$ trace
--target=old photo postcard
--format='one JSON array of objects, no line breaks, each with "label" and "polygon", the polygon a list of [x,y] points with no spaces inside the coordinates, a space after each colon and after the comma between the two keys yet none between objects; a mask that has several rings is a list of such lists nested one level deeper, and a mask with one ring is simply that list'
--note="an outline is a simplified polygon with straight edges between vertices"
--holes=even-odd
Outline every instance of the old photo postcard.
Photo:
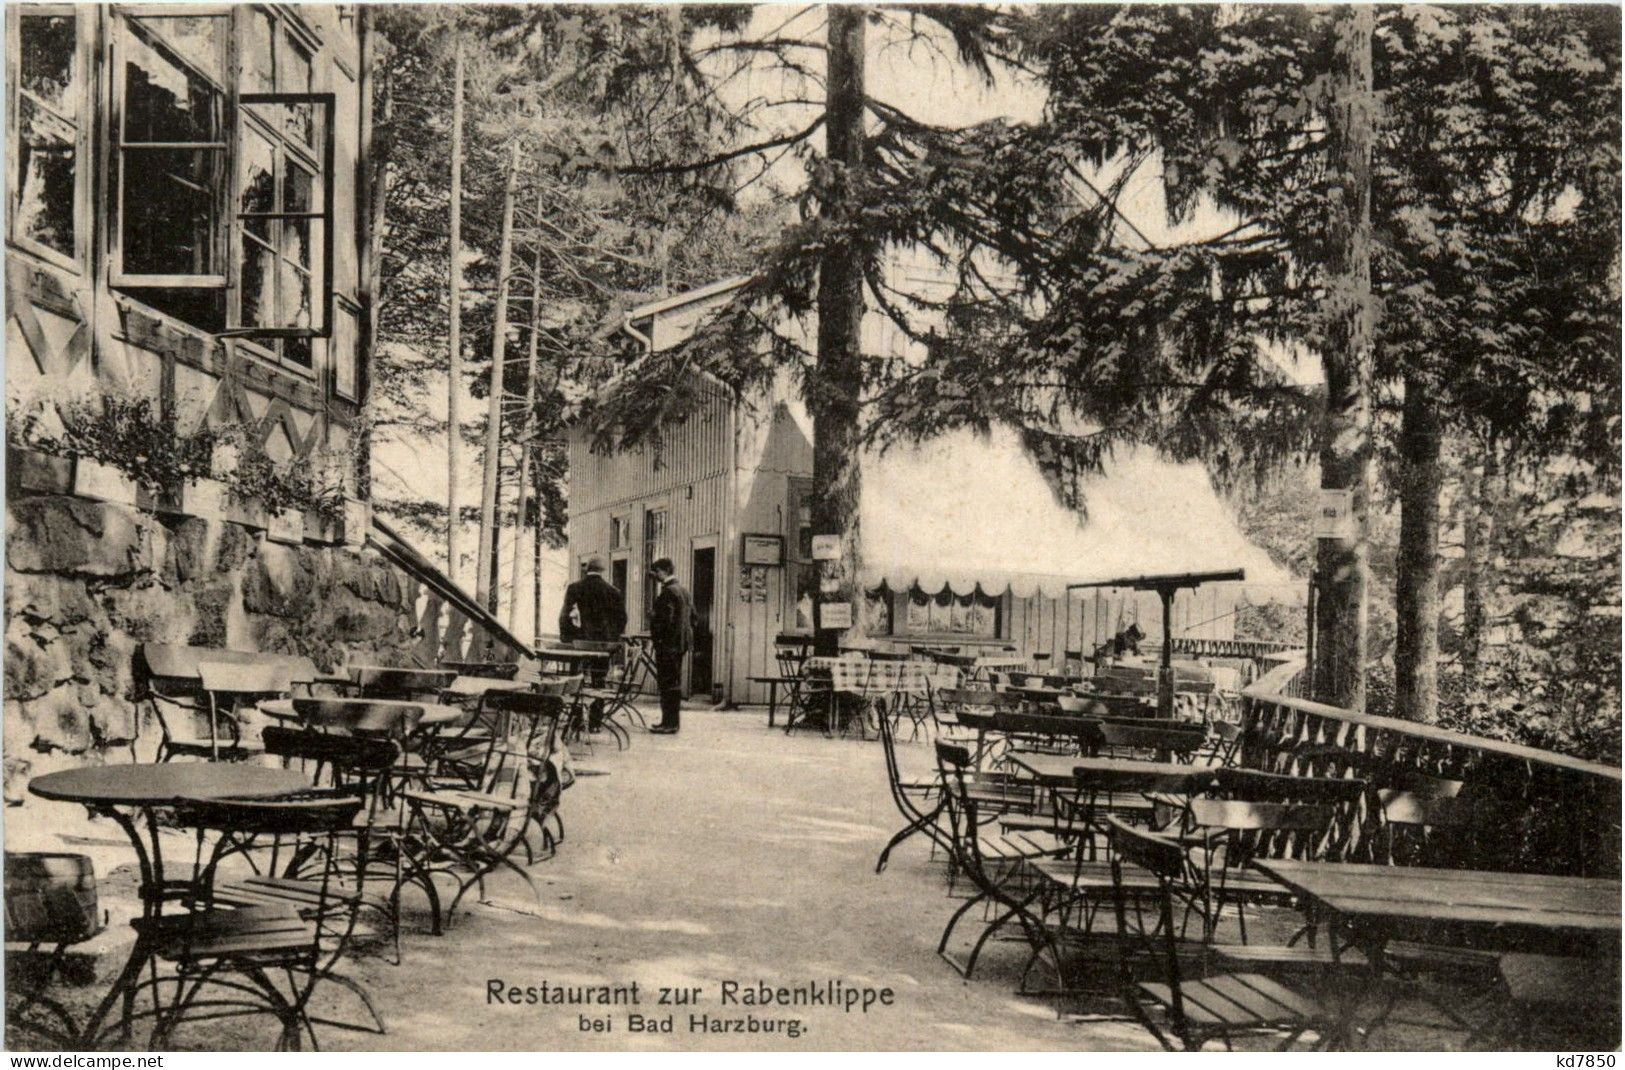
[{"label": "old photo postcard", "polygon": [[1274,1051],[1560,1052],[1558,1066],[1611,1067],[1621,1040],[1620,8],[1614,5],[948,4],[6,4],[4,867],[6,1047],[56,1067],[155,1067],[194,1052]]}]

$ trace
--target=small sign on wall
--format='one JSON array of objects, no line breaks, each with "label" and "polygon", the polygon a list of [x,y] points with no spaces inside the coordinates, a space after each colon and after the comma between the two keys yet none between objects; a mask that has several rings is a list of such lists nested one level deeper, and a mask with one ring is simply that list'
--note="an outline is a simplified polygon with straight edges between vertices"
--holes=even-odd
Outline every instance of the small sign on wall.
[{"label": "small sign on wall", "polygon": [[852,607],[849,602],[840,601],[820,603],[820,627],[826,629],[846,629],[852,627]]},{"label": "small sign on wall", "polygon": [[811,556],[813,560],[837,560],[840,556],[840,535],[812,535]]},{"label": "small sign on wall", "polygon": [[742,564],[754,566],[782,566],[784,558],[783,536],[763,534],[744,534],[743,539]]},{"label": "small sign on wall", "polygon": [[1333,489],[1321,488],[1318,493],[1313,536],[1318,539],[1350,539],[1354,535],[1353,514],[1353,492],[1349,489]]}]

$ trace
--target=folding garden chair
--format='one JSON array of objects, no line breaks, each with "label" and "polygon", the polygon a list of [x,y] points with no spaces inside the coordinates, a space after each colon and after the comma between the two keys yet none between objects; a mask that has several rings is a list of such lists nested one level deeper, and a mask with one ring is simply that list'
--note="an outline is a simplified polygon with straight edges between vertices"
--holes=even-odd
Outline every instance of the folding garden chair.
[{"label": "folding garden chair", "polygon": [[1176,726],[1164,723],[1154,726],[1125,724],[1120,721],[1106,720],[1101,724],[1098,753],[1104,757],[1139,758],[1190,764],[1205,742],[1206,731],[1198,726]]},{"label": "folding garden chair", "polygon": [[640,727],[648,727],[645,718],[634,702],[645,684],[654,677],[652,663],[637,640],[626,640],[617,649],[602,685],[583,687],[582,698],[592,704],[589,714],[589,731],[595,721],[608,724],[619,740],[626,730],[618,724],[618,718],[623,714]]},{"label": "folding garden chair", "polygon": [[902,775],[896,751],[895,724],[881,717],[880,731],[889,787],[893,801],[906,824],[887,843],[876,862],[876,874],[884,870],[893,849],[913,835],[923,833],[937,846],[952,850],[939,826],[944,811],[945,801],[941,780],[936,776],[921,778],[907,778]]},{"label": "folding garden chair", "polygon": [[[1189,801],[1187,827],[1178,838],[1187,845],[1194,885],[1181,926],[1182,934],[1193,912],[1201,916],[1203,941],[1211,943],[1226,905],[1233,904],[1242,945],[1248,942],[1244,906],[1247,901],[1287,901],[1290,897],[1282,885],[1250,869],[1251,859],[1259,857],[1318,859],[1330,833],[1334,812],[1332,806],[1281,802],[1257,802],[1201,798]],[[1281,948],[1272,960],[1267,953],[1275,949],[1254,946],[1229,957],[1251,961],[1304,960],[1298,949]]]},{"label": "folding garden chair", "polygon": [[432,784],[403,791],[408,835],[428,872],[447,875],[456,882],[456,890],[444,913],[447,922],[470,889],[484,890],[485,878],[499,869],[516,873],[540,902],[540,894],[531,875],[512,858],[523,849],[529,863],[535,857],[527,835],[535,827],[543,837],[543,848],[550,852],[556,840],[546,824],[556,816],[563,787],[554,755],[555,739],[572,694],[555,694],[504,693],[500,701],[507,713],[520,715],[526,721],[517,733],[510,731],[502,746],[492,747],[477,790]]},{"label": "folding garden chair", "polygon": [[[1023,866],[1028,862],[1061,854],[1067,846],[1041,834],[990,835],[985,832],[992,815],[985,815],[971,789],[972,759],[968,748],[940,741],[934,745],[946,803],[951,863],[955,872],[965,874],[975,891],[953,914],[942,932],[937,951],[962,977],[971,978],[981,951],[994,934],[1013,921],[1019,925],[1036,955],[1049,950],[1059,983],[1061,974],[1059,954],[1048,931],[1031,909],[1043,889],[1024,880]],[[951,956],[948,949],[958,924],[977,906],[995,914],[978,935],[962,965]]]},{"label": "folding garden chair", "polygon": [[[259,755],[259,748],[243,740],[243,726],[236,710],[262,698],[286,695],[292,686],[287,666],[274,661],[257,665],[240,660],[247,654],[146,643],[139,654],[136,691],[158,725],[161,734],[155,758],[162,763],[181,757],[226,761],[242,761]],[[203,669],[209,668],[210,683],[220,690],[212,693],[203,679]],[[208,661],[208,656],[235,654],[235,660]]]},{"label": "folding garden chair", "polygon": [[[134,921],[139,938],[148,941],[157,957],[174,965],[175,975],[144,980],[136,989],[152,988],[155,1005],[149,1013],[155,1018],[152,1047],[171,1048],[171,1035],[185,1023],[268,1013],[281,1024],[277,1050],[299,1050],[306,1035],[316,1048],[315,1024],[382,1034],[386,1030],[364,987],[336,971],[355,937],[368,866],[363,863],[371,848],[366,829],[357,830],[357,820],[368,804],[364,798],[337,790],[272,801],[215,801],[178,808],[177,824],[195,830],[198,847],[194,888],[186,913],[162,915]],[[275,859],[301,859],[311,898],[302,905],[221,906],[214,899],[213,882],[223,858],[241,852],[245,843],[268,846]],[[311,1014],[311,996],[322,982],[331,982],[353,992],[366,1008],[372,1024],[362,1025]],[[340,850],[337,840],[355,837],[363,864],[357,865]],[[220,832],[213,850],[205,853],[206,832]],[[172,984],[173,996],[166,1005],[160,989]]]},{"label": "folding garden chair", "polygon": [[[1316,1001],[1257,971],[1187,978],[1185,958],[1173,925],[1176,900],[1189,893],[1186,851],[1180,843],[1107,817],[1121,991],[1132,1012],[1166,1050],[1197,1049],[1216,1039],[1229,1048],[1236,1037],[1280,1034],[1279,1051],[1290,1047],[1308,1032],[1316,1033],[1316,1049],[1326,1046],[1333,1037],[1334,1016]],[[1157,887],[1147,894],[1136,874],[1149,873]],[[1154,913],[1148,918],[1143,908],[1146,898],[1154,901]]]},{"label": "folding garden chair", "polygon": [[[1162,796],[1175,806],[1171,816],[1177,828],[1183,812],[1183,799],[1174,804],[1175,792],[1185,789],[1186,776],[1168,777],[1160,773],[1079,767],[1071,791],[1051,791],[1052,834],[1072,848],[1070,859],[1040,859],[1030,866],[1041,882],[1041,902],[1046,924],[1058,933],[1090,937],[1099,908],[1109,899],[1114,883],[1109,863],[1098,856],[1097,841],[1108,834],[1107,818],[1131,816],[1146,823],[1155,812],[1148,797]],[[1152,887],[1144,874],[1132,871],[1129,882],[1140,888]]]},{"label": "folding garden chair", "polygon": [[[1493,820],[1493,810],[1486,800],[1459,796],[1464,782],[1413,772],[1401,778],[1404,788],[1382,788],[1376,792],[1383,819],[1381,850],[1392,865],[1423,865],[1446,868],[1470,866],[1474,857],[1473,831],[1478,821]],[[1440,942],[1438,934],[1420,930],[1389,941],[1384,948],[1384,962],[1398,974],[1416,982],[1425,997],[1464,1028],[1472,1026],[1453,1012],[1450,999],[1437,997],[1425,982],[1429,978],[1438,978],[1484,992],[1494,984],[1499,960],[1497,952]]]},{"label": "folding garden chair", "polygon": [[966,747],[972,755],[974,774],[967,778],[968,787],[986,813],[1015,812],[1032,814],[1037,800],[1035,788],[1030,780],[990,767],[997,764],[996,743],[990,742],[986,735],[964,726],[958,719],[958,713],[967,710],[991,711],[1020,709],[1019,699],[987,689],[945,688],[931,693],[931,712],[939,742],[947,742]]},{"label": "folding garden chair", "polygon": [[[322,891],[318,883],[330,874],[314,863],[331,861],[339,867],[340,879],[325,890],[332,899],[353,898],[355,909],[373,912],[389,927],[396,963],[401,960],[401,901],[403,888],[416,887],[424,893],[430,907],[432,931],[440,932],[439,896],[431,877],[400,828],[399,815],[384,810],[389,775],[396,769],[400,750],[395,740],[373,736],[356,736],[270,726],[264,732],[267,753],[288,762],[308,763],[330,772],[334,787],[307,792],[304,798],[358,797],[365,803],[359,819],[350,834],[335,830],[323,846],[344,849],[337,859],[314,859],[311,846],[289,852],[275,836],[267,840],[251,837],[218,846],[216,864],[240,854],[251,873],[215,877],[210,895],[216,904],[237,907],[290,906],[306,916],[315,909]],[[227,825],[216,828],[224,841],[237,834]]]}]

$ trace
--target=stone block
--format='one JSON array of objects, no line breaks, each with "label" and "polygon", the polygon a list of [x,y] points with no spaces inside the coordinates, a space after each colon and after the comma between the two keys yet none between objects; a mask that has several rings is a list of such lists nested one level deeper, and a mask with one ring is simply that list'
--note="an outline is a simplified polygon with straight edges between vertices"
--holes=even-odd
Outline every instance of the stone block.
[{"label": "stone block", "polygon": [[127,746],[137,735],[139,723],[139,710],[127,697],[114,695],[99,695],[90,709],[90,720],[93,737],[102,747]]},{"label": "stone block", "polygon": [[309,612],[313,585],[313,577],[296,549],[272,543],[263,543],[256,558],[245,568],[242,585],[243,607],[247,613],[281,616],[295,616]]},{"label": "stone block", "polygon": [[27,799],[27,783],[31,779],[33,764],[31,758],[11,752],[9,746],[3,760],[3,799],[6,806],[21,806]]},{"label": "stone block", "polygon": [[373,565],[378,577],[376,585],[378,601],[393,608],[401,606],[404,593],[399,574],[396,569],[381,561]]},{"label": "stone block", "polygon": [[223,575],[238,571],[255,553],[256,539],[250,531],[238,524],[223,522],[216,525],[217,540],[213,570],[216,574]]},{"label": "stone block", "polygon": [[60,643],[37,643],[26,637],[14,638],[9,628],[5,644],[4,695],[7,702],[25,702],[40,698],[71,677],[73,673],[65,645]]},{"label": "stone block", "polygon": [[211,525],[206,519],[188,518],[177,523],[170,529],[167,548],[163,563],[162,576],[167,585],[176,586],[206,577],[209,573],[207,556]]},{"label": "stone block", "polygon": [[7,564],[12,570],[28,573],[50,572],[113,578],[153,569],[155,548],[163,544],[158,523],[128,507],[64,496],[40,496],[19,499],[7,505]]},{"label": "stone block", "polygon": [[234,585],[227,579],[196,589],[191,593],[192,609],[192,625],[186,641],[189,645],[227,647],[228,625],[232,603],[236,593]]},{"label": "stone block", "polygon": [[112,628],[124,632],[139,642],[181,642],[190,627],[190,606],[175,592],[151,580],[127,587],[109,588],[102,593],[102,601]]},{"label": "stone block", "polygon": [[15,705],[26,708],[18,712],[33,725],[32,749],[41,750],[61,750],[79,753],[88,750],[94,742],[91,730],[91,707],[82,702],[80,689],[70,683],[54,689],[38,699]]},{"label": "stone block", "polygon": [[376,599],[376,577],[367,561],[345,555],[341,571],[342,577],[341,582],[355,597],[369,601]]},{"label": "stone block", "polygon": [[8,570],[5,585],[5,609],[8,621],[24,618],[36,622],[49,622],[57,628],[86,621],[100,622],[103,612],[81,578],[43,573],[22,573]]}]

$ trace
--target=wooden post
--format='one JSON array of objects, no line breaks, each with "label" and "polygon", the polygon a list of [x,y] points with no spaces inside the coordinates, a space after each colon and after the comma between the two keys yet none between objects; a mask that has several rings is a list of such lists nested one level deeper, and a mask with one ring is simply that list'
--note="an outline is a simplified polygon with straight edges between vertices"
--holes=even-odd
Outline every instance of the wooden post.
[{"label": "wooden post", "polygon": [[1162,648],[1158,678],[1158,717],[1172,720],[1174,713],[1174,676],[1172,664],[1172,608],[1177,588],[1164,586],[1157,589],[1162,611]]},{"label": "wooden post", "polygon": [[463,383],[461,342],[460,292],[462,284],[460,215],[462,196],[464,69],[463,45],[460,30],[454,30],[454,76],[450,187],[448,343],[449,355],[447,415],[448,424],[447,473],[447,574],[454,584],[458,583],[460,568],[458,549],[459,514],[460,510],[458,489],[461,478],[460,394]]},{"label": "wooden post", "polygon": [[476,600],[491,612],[496,612],[497,586],[496,580],[497,562],[496,543],[500,456],[507,331],[508,296],[511,270],[513,220],[520,156],[519,144],[516,138],[512,144],[505,184],[500,235],[496,305],[494,316],[485,442],[484,473],[480,526],[481,556],[476,582]]},{"label": "wooden post", "polygon": [[[533,644],[539,644],[543,633],[542,620],[542,581],[543,547],[541,535],[541,527],[539,522],[533,546],[533,583],[532,587],[533,609]],[[535,469],[535,478],[540,482],[541,467],[539,463]],[[538,491],[538,502],[541,497]],[[624,598],[627,592],[622,592]]]},{"label": "wooden post", "polygon": [[[356,221],[359,232],[358,298],[361,305],[356,342],[357,396],[365,406],[370,395],[378,329],[378,305],[382,290],[382,261],[388,190],[388,159],[376,134],[373,98],[376,66],[375,50],[380,47],[379,36],[372,24],[372,13],[363,5],[356,13],[360,67],[359,80],[361,128],[357,191]],[[354,475],[356,496],[371,500],[371,430],[364,427],[355,452]],[[384,81],[381,120],[387,128],[393,120],[393,85],[387,74]],[[347,354],[337,354],[338,360],[351,359]]]},{"label": "wooden post", "polygon": [[1371,390],[1373,370],[1373,309],[1371,289],[1371,168],[1375,115],[1372,64],[1373,8],[1353,5],[1340,9],[1337,26],[1336,56],[1326,117],[1331,169],[1331,227],[1325,300],[1326,342],[1322,356],[1326,383],[1327,411],[1320,442],[1322,489],[1351,491],[1350,529],[1338,537],[1318,540],[1317,569],[1320,579],[1317,621],[1315,699],[1358,712],[1364,710],[1366,692],[1368,552],[1368,504],[1370,493]]},{"label": "wooden post", "polygon": [[819,261],[817,360],[806,387],[806,401],[813,420],[813,520],[815,533],[840,536],[839,556],[822,563],[821,574],[836,589],[833,595],[817,592],[814,614],[819,654],[837,653],[840,635],[823,627],[824,599],[848,601],[855,628],[862,617],[859,608],[859,503],[861,494],[859,392],[862,375],[861,326],[864,310],[862,251],[854,239],[856,188],[863,180],[865,96],[864,87],[865,9],[854,5],[832,5],[827,8],[827,72],[825,129],[831,178],[819,216],[830,233]]}]

